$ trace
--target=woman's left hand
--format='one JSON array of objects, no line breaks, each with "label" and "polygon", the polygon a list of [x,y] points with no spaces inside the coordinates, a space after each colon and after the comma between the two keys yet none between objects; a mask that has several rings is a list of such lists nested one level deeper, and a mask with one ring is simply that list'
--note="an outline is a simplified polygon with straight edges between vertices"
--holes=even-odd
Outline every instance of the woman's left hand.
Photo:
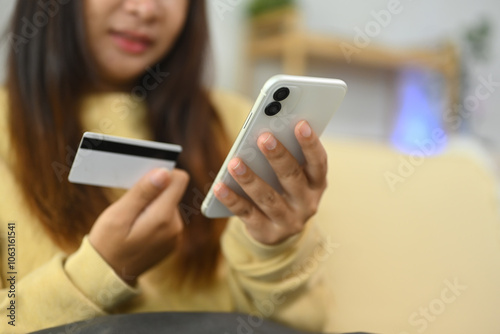
[{"label": "woman's left hand", "polygon": [[251,199],[253,203],[238,195],[225,185],[220,182],[215,188],[215,195],[232,213],[238,216],[246,225],[247,230],[254,239],[264,244],[271,245],[277,244],[302,231],[306,223],[316,212],[322,195],[327,185],[326,177],[327,171],[327,155],[323,146],[306,121],[302,121],[295,126],[295,135],[303,151],[306,161],[302,167],[298,162],[280,142],[270,133],[264,133],[258,139],[258,146],[273,168],[282,186],[284,193],[280,194],[248,168],[241,159],[235,158],[229,164],[228,168],[229,172]]}]

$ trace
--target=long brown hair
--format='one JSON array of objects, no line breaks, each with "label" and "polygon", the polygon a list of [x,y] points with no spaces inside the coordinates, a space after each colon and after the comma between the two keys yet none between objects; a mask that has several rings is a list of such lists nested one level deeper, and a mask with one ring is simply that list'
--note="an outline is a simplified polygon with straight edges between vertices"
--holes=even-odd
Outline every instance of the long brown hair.
[{"label": "long brown hair", "polygon": [[[50,1],[18,0],[9,35],[11,46],[8,61],[9,68],[7,82],[11,146],[14,154],[13,169],[27,204],[55,243],[68,252],[77,249],[84,235],[88,233],[97,217],[111,202],[102,188],[68,183],[67,176],[62,179],[59,162],[66,162],[69,148],[76,149],[83,131],[79,119],[79,102],[96,81],[94,67],[86,43],[82,1],[72,1],[59,5],[55,15],[45,15],[46,21],[28,24],[27,19],[43,16],[42,6]],[[145,102],[148,112],[148,121],[154,140],[180,144],[185,148],[178,161],[178,167],[190,172],[191,180],[181,204],[186,224],[179,247],[176,253],[179,280],[193,276],[197,282],[208,281],[214,277],[220,254],[219,239],[225,225],[226,220],[212,221],[199,214],[200,195],[212,181],[208,171],[217,171],[222,163],[223,153],[214,138],[220,138],[221,123],[210,103],[208,94],[203,86],[204,58],[208,38],[204,0],[191,0],[185,26],[172,49],[157,65],[162,72],[168,72],[169,76],[155,89],[148,93]],[[145,78],[138,78],[140,84]]]}]

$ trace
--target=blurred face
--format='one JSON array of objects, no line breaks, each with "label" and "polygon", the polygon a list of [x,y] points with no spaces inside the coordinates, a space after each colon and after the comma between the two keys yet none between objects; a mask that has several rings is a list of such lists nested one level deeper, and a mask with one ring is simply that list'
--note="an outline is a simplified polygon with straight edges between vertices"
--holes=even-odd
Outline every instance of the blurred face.
[{"label": "blurred face", "polygon": [[128,86],[150,66],[154,65],[168,53],[183,28],[188,10],[189,0],[84,0],[87,41],[101,80],[102,88],[109,89],[122,89]]}]

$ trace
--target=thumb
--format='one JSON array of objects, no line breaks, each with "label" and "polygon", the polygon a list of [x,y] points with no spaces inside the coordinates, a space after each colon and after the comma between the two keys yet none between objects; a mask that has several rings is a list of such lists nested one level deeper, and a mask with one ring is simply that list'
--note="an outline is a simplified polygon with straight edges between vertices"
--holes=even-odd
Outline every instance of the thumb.
[{"label": "thumb", "polygon": [[171,178],[170,175],[170,171],[164,168],[159,168],[151,171],[141,178],[133,187],[128,190],[116,204],[122,209],[128,212],[130,218],[134,219],[142,212],[167,186],[170,182]]}]

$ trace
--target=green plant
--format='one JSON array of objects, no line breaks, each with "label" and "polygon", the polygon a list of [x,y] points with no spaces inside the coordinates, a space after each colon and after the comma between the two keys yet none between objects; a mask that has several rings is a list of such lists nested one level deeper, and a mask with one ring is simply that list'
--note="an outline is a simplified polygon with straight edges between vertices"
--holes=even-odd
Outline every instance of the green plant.
[{"label": "green plant", "polygon": [[492,27],[491,21],[486,18],[482,18],[477,24],[473,26],[468,28],[464,35],[465,44],[466,50],[474,59],[481,61],[487,61],[489,58],[491,49]]},{"label": "green plant", "polygon": [[[474,72],[474,68],[479,65],[485,65],[491,59],[492,43],[493,36],[492,31],[493,25],[491,19],[487,17],[482,17],[474,24],[465,29],[460,39],[461,51],[460,57],[461,61],[460,104],[457,106],[459,115],[466,115],[472,111],[467,109],[466,98],[475,97],[476,92],[474,90],[477,83]],[[473,128],[471,121],[471,117],[467,117],[463,119],[460,130],[465,133],[471,133]]]},{"label": "green plant", "polygon": [[297,0],[253,0],[250,5],[248,10],[250,16],[256,16],[269,11],[279,8],[283,7],[294,6]]}]

